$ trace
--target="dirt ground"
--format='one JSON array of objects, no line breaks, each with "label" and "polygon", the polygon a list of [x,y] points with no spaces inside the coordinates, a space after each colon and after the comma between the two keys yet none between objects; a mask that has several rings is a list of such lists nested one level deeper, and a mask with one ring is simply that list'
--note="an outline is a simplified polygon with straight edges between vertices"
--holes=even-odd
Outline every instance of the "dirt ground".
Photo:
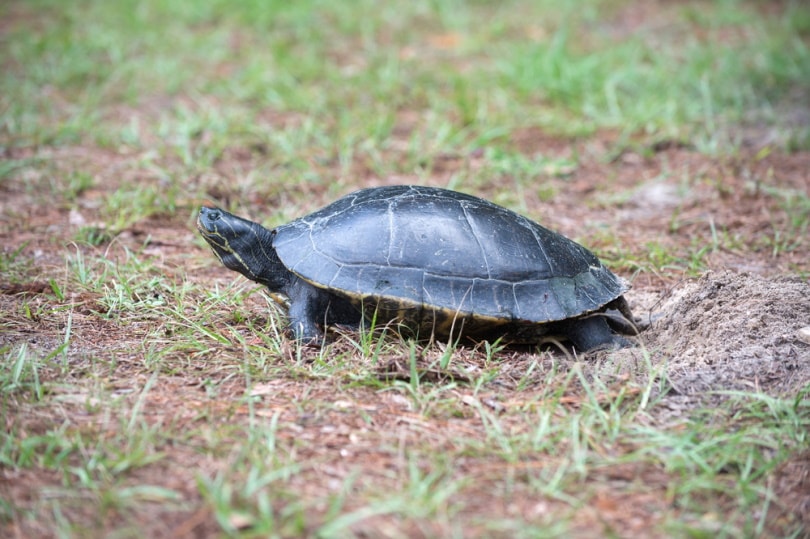
[{"label": "dirt ground", "polygon": [[810,383],[810,371],[805,322],[810,320],[810,286],[807,281],[794,277],[777,277],[769,279],[754,274],[721,271],[706,273],[703,277],[685,285],[660,307],[662,315],[643,339],[646,347],[660,351],[667,360],[669,378],[675,393],[681,395],[696,395],[720,388],[724,390],[761,391],[772,394],[791,394]]},{"label": "dirt ground", "polygon": [[[224,148],[210,146],[205,126],[188,135],[186,163],[161,123],[187,109],[200,119],[220,104],[203,91],[138,96],[137,106],[108,102],[94,117],[111,126],[142,126],[137,145],[116,147],[91,129],[50,139],[4,136],[9,126],[0,127],[0,391],[0,537],[219,537],[229,527],[249,537],[263,536],[255,521],[263,494],[279,536],[314,535],[339,503],[338,516],[366,514],[341,531],[361,537],[515,536],[491,526],[515,524],[529,537],[562,521],[569,535],[581,537],[670,537],[673,522],[684,536],[711,536],[731,519],[731,529],[761,528],[763,537],[810,536],[810,446],[804,437],[775,470],[760,462],[723,462],[711,485],[696,485],[685,503],[674,493],[690,473],[666,468],[668,456],[648,458],[643,442],[591,439],[585,473],[566,461],[575,434],[565,433],[535,456],[523,447],[499,453],[493,430],[501,429],[516,446],[534,434],[543,403],[554,400],[550,424],[586,408],[609,409],[619,394],[640,411],[630,426],[664,435],[705,419],[707,438],[749,420],[734,417],[740,392],[771,407],[810,400],[810,150],[790,151],[792,134],[810,122],[808,88],[799,86],[787,101],[743,115],[743,125],[717,126],[712,139],[739,144],[710,156],[681,141],[603,130],[572,138],[520,126],[495,141],[514,155],[551,163],[529,178],[496,170],[483,148],[430,155],[417,164],[406,154],[425,122],[423,110],[398,110],[386,142],[367,155],[359,141],[349,164],[319,148],[300,153],[308,179],[285,185],[259,177],[279,164],[266,144],[223,140]],[[634,313],[649,324],[635,347],[578,357],[556,349],[505,348],[489,359],[483,346],[458,348],[447,370],[435,368],[445,350],[440,344],[417,349],[422,385],[415,398],[393,382],[412,382],[407,348],[395,341],[371,367],[350,338],[336,338],[327,360],[284,339],[276,350],[256,333],[275,330],[265,294],[220,265],[193,227],[200,204],[212,201],[264,223],[304,215],[357,188],[408,183],[456,188],[512,208],[594,250],[609,268],[633,285],[626,296]],[[677,11],[700,20],[704,3],[635,2],[601,25],[621,39],[641,28],[652,40]],[[364,513],[380,499],[393,498],[418,474],[426,489],[451,490],[436,508]],[[268,105],[249,117],[261,134],[312,121],[338,122]],[[18,1],[0,19],[0,32],[29,16],[38,25],[52,14]],[[82,115],[56,84],[41,95],[58,115]],[[250,494],[243,493],[255,470],[274,478]],[[725,23],[706,27],[732,41],[744,30]],[[214,59],[209,68],[230,79],[242,68]],[[245,297],[234,310],[213,299],[223,291]],[[720,483],[739,482],[747,465],[751,484],[745,495]],[[378,162],[400,164],[390,169],[422,171],[381,176]],[[236,32],[226,47],[246,49],[255,45]],[[782,13],[787,2],[760,2],[757,9]],[[28,70],[3,59],[11,78]],[[765,439],[757,459],[778,453]],[[154,192],[153,208],[130,208]],[[555,492],[545,485],[563,475],[567,482]],[[273,440],[248,440],[256,432],[272,432]],[[221,500],[211,494],[219,479],[225,486]],[[693,33],[692,24],[677,24],[672,31]],[[33,358],[14,373],[23,351]],[[638,403],[648,387],[652,406]],[[206,88],[202,74],[188,86]],[[197,150],[213,161],[197,165]],[[249,354],[261,358],[262,368],[249,363]],[[211,31],[202,24],[186,33]]]},{"label": "dirt ground", "polygon": [[[767,395],[796,397],[810,382],[810,343],[806,334],[810,321],[810,249],[805,230],[798,231],[788,248],[776,248],[770,240],[774,230],[789,229],[792,216],[783,199],[772,194],[793,191],[806,193],[810,182],[810,154],[749,154],[732,160],[716,160],[679,147],[663,147],[646,155],[626,151],[612,160],[604,159],[611,135],[583,143],[547,137],[536,131],[517,134],[513,144],[523,152],[567,156],[579,143],[580,165],[572,175],[541,180],[557,192],[551,201],[542,201],[536,190],[524,189],[525,213],[596,250],[634,286],[627,296],[636,315],[652,318],[652,326],[640,336],[641,346],[586,363],[595,372],[632,373],[646,353],[670,383],[657,414],[677,415],[724,397],[722,391],[760,391]],[[114,241],[96,248],[77,244],[72,239],[78,228],[97,221],[98,200],[110,195],[120,182],[117,171],[131,166],[132,156],[81,148],[58,150],[61,169],[90,171],[97,181],[72,204],[56,203],[38,193],[47,180],[35,171],[23,171],[15,180],[0,183],[0,241],[6,257],[15,252],[31,266],[24,279],[0,275],[0,309],[4,318],[0,346],[25,344],[46,354],[58,346],[70,323],[72,353],[85,358],[101,352],[117,356],[118,368],[106,382],[124,392],[147,379],[136,358],[145,338],[162,322],[145,319],[123,326],[98,318],[100,297],[78,291],[64,301],[74,306],[70,322],[64,310],[36,316],[36,307],[58,304],[48,280],[64,278],[66,257],[80,251],[88,256],[123,257],[123,247],[139,250],[166,275],[212,287],[234,279],[195,238],[191,219],[199,201],[191,198],[172,215],[157,215],[123,230]],[[164,410],[177,410],[177,421],[210,404],[200,398],[200,388],[210,373],[202,371],[165,379],[151,390],[149,413],[162,415]],[[810,519],[810,496],[807,484],[810,460],[799,456],[785,466],[774,487],[794,518]],[[158,535],[167,533],[204,535],[216,527],[209,513],[197,511],[180,519],[153,508],[146,529]],[[581,516],[583,530],[607,519],[617,529],[643,531],[655,512],[624,512],[625,504],[594,509],[594,514]],[[1,477],[2,488],[12,500],[26,500],[39,488],[60,484],[57,475],[21,471]],[[376,411],[380,418],[402,416],[401,403],[372,394],[340,391],[347,407]],[[5,417],[5,424],[35,435],[59,419],[23,406]],[[479,166],[474,156],[451,156],[437,163],[430,184],[442,186],[456,170]],[[367,430],[342,418],[337,431],[317,434],[319,445],[341,435],[359,437],[366,452],[375,442],[362,442]],[[193,476],[177,469],[165,485],[197,497]],[[536,358],[530,353],[510,350],[499,358],[521,372]],[[268,387],[275,394],[267,409],[284,409],[284,399],[301,388],[287,380],[285,387]],[[81,422],[83,396],[64,395],[60,411]],[[216,464],[178,449],[174,458],[214,473]],[[314,189],[300,209],[303,214],[329,201],[331,194]],[[404,181],[369,176],[359,165],[357,183],[344,189]],[[245,200],[246,213],[272,212],[278,200]],[[30,522],[9,532],[13,535],[49,534],[49,526]],[[503,179],[495,179],[478,194],[497,198]],[[94,376],[92,365],[77,364],[70,377]],[[249,317],[266,317],[263,304],[249,301]],[[7,157],[54,157],[53,150],[44,149]],[[447,443],[439,426],[419,423],[442,443]],[[244,163],[220,162],[220,170],[244,169]],[[491,472],[480,472],[479,487],[493,481]],[[230,384],[222,384],[219,403],[226,402]],[[369,458],[359,449],[353,463]],[[395,360],[389,366],[395,376],[400,367]],[[163,475],[160,466],[149,468],[151,474]],[[305,427],[296,437],[306,439],[310,432]],[[672,262],[663,264],[653,256],[665,256]],[[332,386],[307,391],[336,391]],[[239,395],[242,388],[232,385],[233,395]],[[211,192],[212,199],[229,195]],[[386,429],[382,418],[376,428]]]}]

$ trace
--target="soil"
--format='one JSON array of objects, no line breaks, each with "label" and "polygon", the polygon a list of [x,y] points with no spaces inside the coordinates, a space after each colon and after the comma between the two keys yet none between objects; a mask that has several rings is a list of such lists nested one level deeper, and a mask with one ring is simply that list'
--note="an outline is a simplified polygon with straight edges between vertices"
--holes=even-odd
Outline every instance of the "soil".
[{"label": "soil", "polygon": [[810,284],[805,280],[794,277],[777,277],[769,279],[754,274],[721,271],[709,272],[696,281],[687,283],[661,306],[660,316],[641,340],[646,348],[657,351],[653,356],[666,363],[669,381],[676,394],[697,395],[719,390],[761,391],[772,394],[792,395],[810,383],[810,345],[802,340],[799,330],[810,325]]},{"label": "soil", "polygon": [[[199,290],[221,290],[235,279],[197,238],[192,219],[203,196],[238,208],[258,221],[279,212],[286,218],[303,215],[352,190],[373,185],[413,182],[445,187],[457,177],[474,178],[484,164],[481,151],[438,157],[421,173],[379,178],[360,155],[347,181],[338,165],[312,163],[332,183],[245,187],[248,171],[261,170],[262,153],[230,147],[206,174],[183,181],[175,212],[154,214],[117,230],[107,229],[100,207],[124,185],[165,190],[165,173],[156,174],[149,164],[157,158],[161,170],[180,175],[181,165],[169,157],[154,157],[156,151],[112,150],[82,145],[57,147],[2,147],[3,159],[24,164],[0,180],[0,243],[4,265],[0,274],[0,346],[10,351],[22,345],[44,358],[70,337],[66,371],[56,364],[39,372],[52,406],[3,400],[4,427],[22,438],[39,436],[62,424],[117,439],[121,424],[93,413],[89,392],[98,388],[139,410],[150,425],[197,429],[198,419],[246,424],[255,417],[279,420],[278,443],[323,464],[290,480],[297,494],[322,489],[322,475],[339,487],[350,483],[357,468],[364,468],[359,481],[393,487],[394,472],[408,469],[389,449],[414,439],[456,452],[454,430],[488,439],[480,424],[463,416],[437,419],[420,414],[402,395],[324,378],[289,377],[258,382],[253,389],[261,403],[248,410],[244,403],[244,387],[222,356],[237,353],[216,342],[200,352],[180,348],[168,355],[166,370],[149,386],[154,367],[146,364],[146,351],[174,349],[171,322],[149,309],[152,301],[181,305],[180,313],[211,300]],[[603,131],[584,140],[555,137],[535,127],[515,130],[509,144],[524,155],[576,161],[576,166],[522,182],[496,174],[457,187],[507,205],[595,250],[610,268],[633,283],[627,297],[635,313],[652,321],[636,347],[582,358],[510,348],[497,354],[499,376],[475,391],[464,385],[467,373],[490,368],[480,350],[459,349],[449,371],[425,371],[425,382],[455,379],[462,402],[499,413],[524,406],[522,391],[541,391],[548,374],[578,368],[610,385],[642,373],[648,360],[662,379],[651,416],[680,419],[742,391],[806,400],[810,376],[810,249],[805,208],[810,182],[810,152],[785,152],[752,146],[729,158],[710,157],[673,142],[635,149],[617,146],[618,134]],[[214,535],[220,529],[209,505],[201,500],[195,473],[214,477],[228,462],[209,453],[209,439],[171,441],[165,461],[133,471],[126,481],[164,486],[182,494],[193,508],[185,513],[148,505],[111,514],[101,525],[111,536],[123,521],[150,536]],[[584,536],[604,528],[645,534],[670,507],[666,472],[627,465],[627,469],[610,469],[587,485],[595,491],[593,504],[579,515]],[[53,516],[36,513],[40,497],[61,487],[65,478],[53,469],[0,467],[0,494],[41,518],[2,522],[0,536],[46,536],[54,532]],[[507,505],[506,497],[479,496],[504,486],[505,464],[468,459],[470,517],[516,515],[537,519],[566,505],[558,500],[532,501],[516,491]],[[804,452],[794,455],[771,477],[788,525],[800,518],[810,526],[810,457]],[[259,293],[251,295],[239,313],[218,312],[215,319],[247,340],[255,338],[254,327],[268,327],[267,304]],[[134,253],[149,267],[141,277],[168,278],[179,291],[188,281],[198,286],[189,298],[165,297],[165,289],[121,281],[114,268]],[[81,256],[97,272],[106,272],[105,294],[69,279],[68,260]],[[382,358],[378,367],[380,380],[409,379],[406,354]],[[129,312],[105,303],[108,290],[130,285],[137,289]],[[383,160],[402,159],[395,148],[406,147],[413,129],[404,118]],[[83,505],[62,508],[73,521],[93,524],[95,512]],[[68,194],[65,179],[78,172],[92,179],[88,187]],[[612,486],[640,481],[651,486],[647,494],[617,492]],[[528,428],[519,414],[502,413],[502,424],[516,431]],[[289,365],[301,360],[287,341],[275,360]],[[94,247],[77,240],[90,227],[106,240]],[[313,411],[298,407],[301,401],[337,403],[334,409]],[[354,346],[338,339],[334,357],[350,358]],[[434,364],[443,351],[437,345],[423,351],[424,362]],[[370,518],[368,537],[397,523],[376,524]],[[507,471],[515,474],[538,463],[517,463]],[[576,406],[582,395],[563,395],[562,403]],[[173,103],[154,104],[157,116]],[[439,537],[444,529],[421,531]],[[778,534],[780,522],[767,523]]]},{"label": "soil", "polygon": [[[494,430],[536,438],[537,426],[527,419],[553,392],[554,417],[620,395],[633,407],[652,378],[651,403],[637,418],[664,432],[714,413],[731,415],[740,392],[767,403],[810,399],[810,150],[792,151],[791,135],[810,123],[808,88],[798,86],[787,101],[747,114],[743,125],[730,125],[716,140],[736,141],[738,148],[720,155],[701,154],[687,142],[604,130],[581,137],[563,137],[527,123],[496,142],[516,154],[550,163],[547,170],[525,179],[493,170],[485,148],[434,154],[415,164],[406,155],[424,127],[424,110],[397,110],[388,141],[366,154],[359,143],[351,161],[312,151],[299,182],[263,181],[277,164],[266,142],[223,147],[209,167],[186,162],[160,125],[184,110],[208,118],[218,104],[214,96],[142,95],[135,104],[108,104],[93,112],[103,123],[142,126],[138,145],[117,147],[95,133],[60,132],[30,138],[26,124],[0,126],[0,349],[3,353],[0,434],[4,459],[0,464],[0,537],[55,537],[66,525],[78,537],[217,537],[227,524],[251,537],[249,501],[236,491],[230,499],[206,498],[204,481],[223,479],[237,491],[249,483],[281,525],[304,512],[301,534],[314,536],[319,518],[334,511],[369,510],[364,493],[402,494],[402,486],[418,475],[427,489],[447,488],[436,472],[405,453],[435,452],[437,459],[452,460],[447,513],[457,520],[372,511],[351,526],[355,537],[438,537],[463,535],[512,537],[510,528],[494,532],[501,521],[549,524],[568,519],[573,537],[636,537],[726,534],[726,514],[745,520],[750,507],[754,530],[766,537],[805,536],[810,528],[810,452],[807,438],[796,440],[789,456],[774,470],[759,462],[726,462],[723,467],[749,467],[750,486],[734,500],[722,486],[695,484],[688,508],[674,491],[689,479],[621,444],[587,447],[586,452],[611,454],[610,466],[563,462],[569,447],[500,458]],[[357,188],[405,183],[457,188],[507,206],[587,246],[633,287],[626,296],[635,314],[650,323],[634,347],[576,357],[569,350],[505,348],[489,358],[484,346],[457,349],[448,368],[438,368],[445,350],[440,344],[416,348],[422,393],[446,391],[424,408],[400,388],[413,386],[410,351],[394,344],[371,366],[356,350],[356,335],[338,336],[325,360],[286,341],[263,352],[265,371],[244,359],[264,344],[259,333],[276,329],[265,295],[224,269],[199,238],[192,221],[201,203],[210,200],[270,225],[308,213]],[[673,11],[701,22],[701,6],[662,0],[629,4],[593,31],[614,33],[618,41],[641,30],[651,40],[661,31],[683,33],[683,43],[721,33],[726,40],[741,39],[745,27],[735,23],[668,25]],[[267,451],[250,457],[280,463],[272,479],[254,477],[243,459],[247,434],[258,424],[268,434]],[[269,106],[252,117],[258,132],[270,133],[308,122],[335,122]],[[33,28],[47,19],[17,1],[0,17],[0,33],[30,16]],[[143,218],[128,221],[135,191],[160,193],[151,203],[160,205],[171,191],[172,211],[137,208]],[[29,381],[31,365],[14,362],[20,350],[36,358],[41,395],[12,381],[16,375]],[[48,87],[53,117],[81,115],[55,85]],[[205,125],[189,141],[188,156],[210,154]],[[546,483],[560,480],[558,469],[573,477],[564,496],[544,495]],[[214,300],[225,289],[245,296],[236,313]],[[198,323],[199,342],[180,344],[175,328]],[[788,2],[759,2],[758,9],[783,12]],[[456,46],[450,33],[430,45],[438,49]],[[180,501],[141,489],[144,485],[172,491]],[[717,481],[738,481],[742,473],[719,471]],[[226,343],[208,337],[205,330],[238,337]],[[603,393],[588,394],[581,380],[590,378]],[[79,283],[77,263],[83,264],[89,284]],[[400,174],[379,175],[381,161]],[[584,445],[592,442],[584,424],[580,434]],[[684,528],[666,528],[684,516]],[[237,510],[216,514],[220,504]],[[112,302],[118,292],[127,304]]]},{"label": "soil", "polygon": [[[657,421],[680,423],[694,411],[715,405],[740,390],[793,399],[805,398],[810,378],[810,343],[805,332],[810,323],[810,245],[800,231],[787,248],[773,249],[774,230],[789,231],[792,215],[783,199],[766,192],[807,192],[810,154],[771,154],[763,159],[752,154],[721,161],[681,147],[665,147],[645,157],[628,151],[609,161],[603,151],[613,143],[609,133],[585,142],[557,139],[526,131],[514,143],[527,154],[578,151],[580,165],[570,175],[537,179],[556,196],[547,201],[526,185],[521,191],[522,212],[598,251],[605,262],[634,285],[626,295],[636,315],[653,321],[634,347],[577,359],[561,353],[507,349],[497,354],[500,375],[475,396],[461,395],[462,401],[500,413],[524,406],[520,387],[543,388],[548,374],[577,368],[611,386],[645,374],[648,360],[662,379],[650,416]],[[148,274],[161,274],[180,286],[186,279],[211,290],[233,283],[235,275],[222,267],[195,235],[192,218],[199,200],[184,200],[174,215],[159,214],[134,223],[97,248],[73,240],[81,227],[96,226],[104,233],[98,202],[119,188],[119,170],[138,175],[129,155],[85,148],[59,149],[59,168],[92,172],[95,184],[70,203],[47,196],[47,178],[32,170],[0,185],[0,241],[6,261],[27,269],[0,274],[1,347],[25,345],[43,357],[57,349],[70,332],[68,387],[78,387],[100,377],[116,396],[134,402],[150,376],[143,357],[145,347],[172,347],[171,325],[149,311],[149,301],[167,301],[161,289],[139,291],[133,313],[111,311],[100,295],[72,285],[63,301],[54,296],[53,282],[65,286],[66,260],[81,255],[87,260],[125,261],[132,251],[151,265]],[[299,451],[346,446],[338,461],[327,460],[338,485],[358,466],[367,467],[368,481],[388,481],[372,470],[397,468],[378,447],[393,444],[404,426],[414,424],[412,436],[452,447],[454,428],[468,432],[472,425],[462,420],[448,422],[420,419],[405,398],[365,388],[348,388],[338,380],[290,380],[260,382],[253,391],[267,390],[257,414],[280,414],[279,421],[297,429],[278,431],[279,443],[304,444]],[[245,390],[214,359],[218,353],[215,346],[199,357],[176,353],[177,373],[159,377],[144,403],[144,418],[157,424],[190,422],[206,409],[214,417],[248,417],[239,402]],[[641,476],[653,489],[643,500],[636,493],[617,503],[616,494],[595,483],[595,506],[577,516],[584,532],[605,525],[642,534],[665,508],[667,476],[659,470],[631,468],[622,482]],[[63,421],[115,435],[115,426],[96,426],[85,391],[62,393],[63,376],[58,367],[39,372],[60,406],[51,411],[22,404],[5,418],[7,428],[33,436]],[[192,500],[200,498],[193,473],[217,474],[223,462],[207,459],[192,445],[173,449],[172,462],[184,463],[169,474],[160,466],[139,470],[131,479],[166,485]],[[190,513],[162,511],[146,505],[130,516],[113,514],[104,525],[111,532],[127,517],[145,523],[147,535],[214,533],[218,525],[205,505]],[[772,478],[784,519],[768,525],[809,520],[810,499],[806,487],[810,461],[803,452],[784,463]],[[49,470],[2,471],[0,489],[24,507],[43,489],[57,488],[61,478]],[[306,197],[289,192],[281,197],[295,202],[295,214],[304,214],[355,188],[394,182],[372,176],[359,163],[357,183],[337,189],[310,187]],[[424,371],[424,382],[454,380],[463,387],[468,373],[488,368],[480,350],[460,349],[449,371]],[[243,321],[267,328],[267,304],[260,294],[250,296],[238,317],[223,322],[249,339],[254,337]],[[440,186],[460,170],[480,166],[476,156],[442,160],[427,183]],[[240,198],[240,207],[257,218],[285,204],[275,194]],[[312,399],[345,403],[339,413],[302,413],[289,404],[305,393]],[[407,357],[385,356],[377,367],[380,380],[409,379]],[[502,471],[471,461],[469,472],[480,489],[499,488]],[[24,521],[12,536],[48,535],[53,528],[45,521]],[[478,192],[496,200],[504,191],[504,178],[494,178]],[[303,491],[318,483],[317,476],[302,473],[293,486]],[[423,362],[435,365],[443,350],[435,346],[422,351]],[[534,519],[537,508],[528,501],[502,511],[518,511]],[[336,356],[350,357],[353,347],[339,339],[333,349]],[[114,358],[115,368],[108,373],[99,372],[98,357]],[[502,421],[515,429],[525,428],[518,416],[502,415]],[[53,149],[32,149],[27,156],[53,159]],[[297,362],[293,347],[285,345],[279,361]],[[364,523],[372,533],[393,524],[372,519]],[[205,397],[209,381],[217,379],[217,399]],[[75,508],[70,518],[82,522],[85,509]],[[211,184],[229,185],[234,178],[223,176]],[[112,287],[120,277],[111,273],[104,286]],[[375,429],[369,430],[364,421],[373,414]],[[575,407],[582,397],[565,395]],[[642,503],[649,510],[625,511]],[[226,192],[220,196],[238,198],[238,193]],[[484,503],[483,510],[499,511]]]}]

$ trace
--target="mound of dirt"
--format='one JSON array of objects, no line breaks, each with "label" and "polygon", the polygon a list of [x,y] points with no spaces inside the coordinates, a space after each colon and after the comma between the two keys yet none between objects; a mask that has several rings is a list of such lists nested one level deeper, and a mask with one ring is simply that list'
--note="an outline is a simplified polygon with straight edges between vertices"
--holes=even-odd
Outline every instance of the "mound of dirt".
[{"label": "mound of dirt", "polygon": [[810,383],[810,348],[800,331],[810,325],[810,282],[796,277],[781,277],[769,279],[752,274],[727,272],[720,273],[711,272],[687,286],[663,305],[662,315],[643,336],[644,343],[654,356],[667,361],[670,382],[677,393],[688,395],[721,390],[759,390],[772,394],[791,394]]}]

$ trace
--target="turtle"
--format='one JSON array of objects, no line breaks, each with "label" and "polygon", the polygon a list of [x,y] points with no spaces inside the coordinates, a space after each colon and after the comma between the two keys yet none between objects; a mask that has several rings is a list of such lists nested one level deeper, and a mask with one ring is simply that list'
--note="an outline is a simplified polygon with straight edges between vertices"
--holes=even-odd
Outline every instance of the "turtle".
[{"label": "turtle", "polygon": [[322,345],[326,326],[357,327],[364,322],[396,323],[403,331],[419,339],[468,338],[476,341],[503,338],[508,342],[538,343],[551,337],[569,341],[582,352],[605,347],[623,347],[633,344],[617,333],[634,334],[633,315],[624,296],[630,285],[606,268],[594,253],[574,241],[504,207],[478,197],[443,188],[409,185],[362,188],[308,215],[271,229],[211,205],[200,208],[196,227],[223,265],[268,288],[273,298],[287,303],[290,334],[301,343]]}]

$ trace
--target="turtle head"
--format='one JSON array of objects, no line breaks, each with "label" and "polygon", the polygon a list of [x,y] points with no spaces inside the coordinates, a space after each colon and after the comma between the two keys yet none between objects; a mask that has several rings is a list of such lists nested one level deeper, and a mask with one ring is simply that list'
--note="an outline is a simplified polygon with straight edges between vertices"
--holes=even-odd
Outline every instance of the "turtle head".
[{"label": "turtle head", "polygon": [[272,244],[275,232],[267,229],[256,223],[239,217],[219,208],[203,206],[200,210],[197,220],[197,227],[202,236],[211,247],[214,253],[226,267],[240,273],[249,279],[268,286],[272,290],[277,290],[285,285],[289,277],[289,273],[280,261]]}]

